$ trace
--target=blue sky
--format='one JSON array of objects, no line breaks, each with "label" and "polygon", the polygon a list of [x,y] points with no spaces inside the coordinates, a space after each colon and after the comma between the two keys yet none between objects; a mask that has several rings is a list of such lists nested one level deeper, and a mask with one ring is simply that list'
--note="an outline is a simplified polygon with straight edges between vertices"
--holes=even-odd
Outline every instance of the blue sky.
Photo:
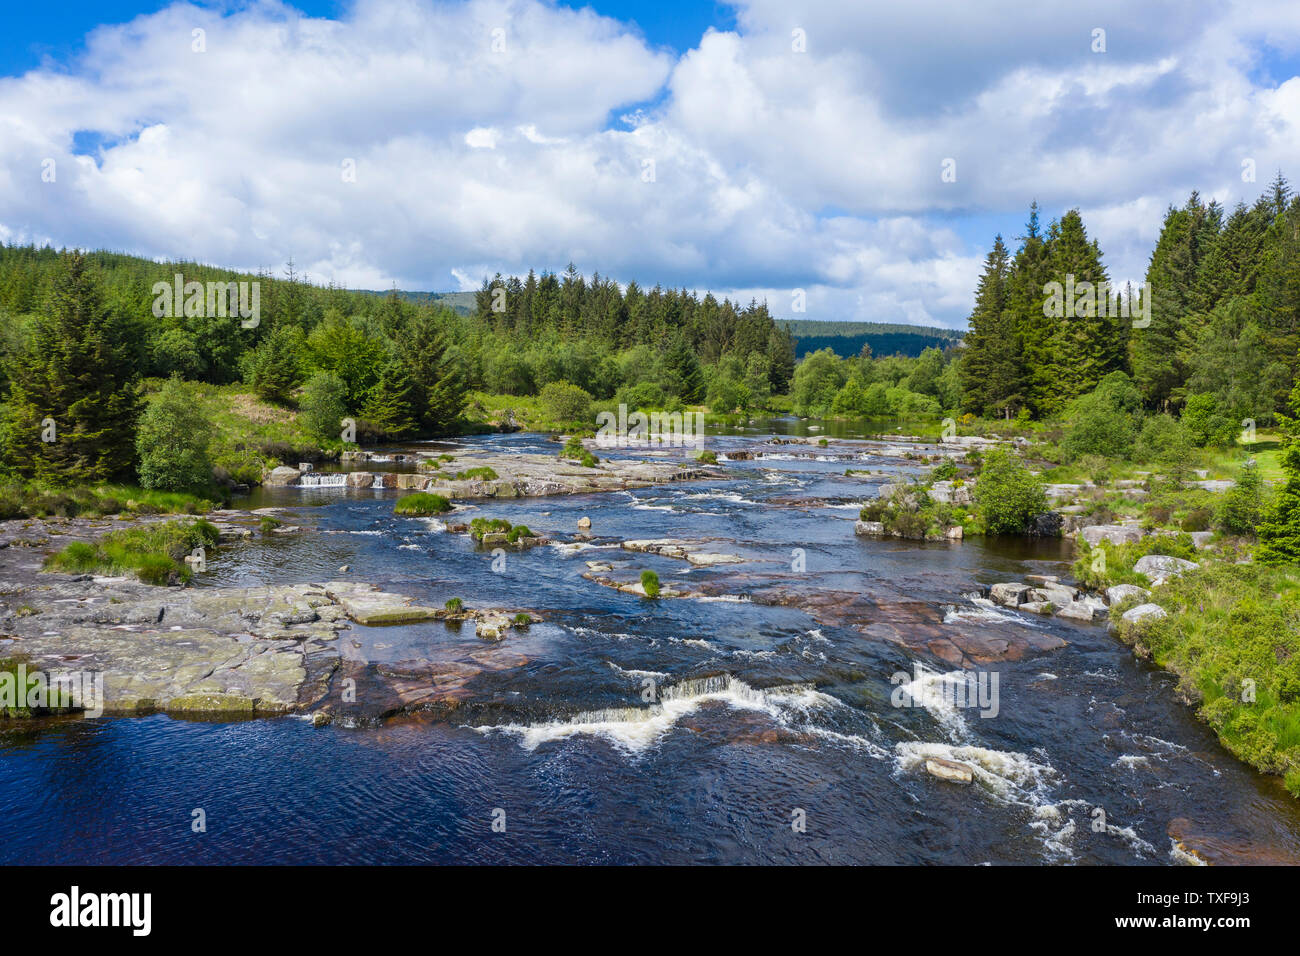
[{"label": "blue sky", "polygon": [[1164,210],[1195,189],[1228,205],[1254,199],[1300,152],[1300,6],[1290,0],[1087,0],[921,0],[889,5],[847,0],[738,0],[733,4],[526,0],[372,0],[199,4],[105,1],[7,7],[0,50],[0,241],[110,247],[153,257],[195,258],[242,268],[279,267],[291,256],[312,278],[371,288],[470,289],[491,272],[562,268],[572,259],[586,272],[768,300],[777,314],[790,318],[795,289],[805,290],[809,317],[963,326],[983,256],[998,231],[1013,245],[1036,198],[1046,221],[1078,206],[1116,281],[1140,280]]}]

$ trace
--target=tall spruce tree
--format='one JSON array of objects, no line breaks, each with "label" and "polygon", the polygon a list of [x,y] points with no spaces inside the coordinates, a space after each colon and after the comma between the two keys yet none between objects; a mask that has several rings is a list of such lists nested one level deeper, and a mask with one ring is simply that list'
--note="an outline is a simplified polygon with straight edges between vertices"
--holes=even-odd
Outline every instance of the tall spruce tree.
[{"label": "tall spruce tree", "polygon": [[22,476],[60,483],[94,482],[131,477],[133,466],[135,425],[138,413],[137,374],[131,359],[130,323],[105,306],[102,279],[83,254],[78,252],[62,254],[42,310],[38,314],[28,343],[10,360],[10,391],[3,424],[3,453],[8,466]]},{"label": "tall spruce tree", "polygon": [[985,415],[1012,416],[1023,399],[1024,372],[1019,337],[1009,305],[1011,265],[1009,253],[999,233],[987,257],[976,293],[976,303],[971,315],[958,370],[962,387],[964,408]]}]

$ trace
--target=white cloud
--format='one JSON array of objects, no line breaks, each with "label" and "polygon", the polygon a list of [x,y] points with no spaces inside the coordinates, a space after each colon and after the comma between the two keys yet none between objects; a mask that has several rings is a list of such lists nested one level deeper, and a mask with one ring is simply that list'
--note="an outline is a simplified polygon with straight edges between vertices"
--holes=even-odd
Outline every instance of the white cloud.
[{"label": "white cloud", "polygon": [[[615,278],[768,298],[778,314],[789,315],[790,289],[808,289],[808,317],[963,324],[989,236],[971,234],[963,223],[999,223],[1009,240],[1035,197],[1048,218],[1078,204],[1117,278],[1140,278],[1164,208],[1194,188],[1228,202],[1253,199],[1276,170],[1300,155],[1300,78],[1271,86],[1259,78],[1300,47],[1300,9],[1289,3],[1215,2],[1190,17],[1172,0],[1142,6],[1111,0],[1089,5],[919,0],[904,5],[748,0],[739,6],[739,32],[711,32],[676,60],[615,20],[531,0],[362,0],[339,21],[307,18],[274,1],[226,14],[182,4],[92,33],[80,60],[0,81],[0,236],[258,267],[295,259],[315,277],[370,288],[475,288],[484,273],[577,265]],[[1261,182],[1241,183],[1241,159],[1254,159]],[[1094,27],[1107,30],[1107,53],[1089,49]],[[795,26],[807,32],[807,53],[790,49]],[[956,160],[957,182],[939,179],[944,158]],[[45,158],[56,162],[56,182],[40,181]],[[204,29],[205,53],[193,51],[193,30]]]}]

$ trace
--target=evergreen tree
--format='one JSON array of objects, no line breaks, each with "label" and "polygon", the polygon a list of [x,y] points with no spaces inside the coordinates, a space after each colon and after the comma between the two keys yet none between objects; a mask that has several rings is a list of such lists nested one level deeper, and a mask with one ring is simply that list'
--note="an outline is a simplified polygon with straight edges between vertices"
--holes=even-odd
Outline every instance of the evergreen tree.
[{"label": "evergreen tree", "polygon": [[378,380],[372,388],[362,411],[362,416],[375,427],[378,432],[391,439],[402,439],[417,434],[419,427],[419,413],[416,403],[417,388],[409,369],[400,362],[390,361],[382,367]]},{"label": "evergreen tree", "polygon": [[1024,374],[1019,337],[1010,308],[1010,256],[1000,233],[987,257],[976,295],[976,303],[969,320],[970,330],[965,338],[963,352],[958,364],[964,408],[982,414],[1011,416],[1023,399]]},{"label": "evergreen tree", "polygon": [[129,324],[105,307],[102,279],[82,253],[61,255],[43,311],[37,316],[30,339],[8,368],[10,392],[5,411],[3,448],[7,464],[20,475],[59,482],[97,482],[130,476],[133,463],[133,433],[138,410],[135,366],[130,360]]},{"label": "evergreen tree", "polygon": [[423,313],[404,330],[398,345],[398,359],[411,383],[413,404],[417,411],[421,433],[434,434],[445,433],[460,414],[464,404],[466,387],[462,365],[442,327],[431,315]]}]

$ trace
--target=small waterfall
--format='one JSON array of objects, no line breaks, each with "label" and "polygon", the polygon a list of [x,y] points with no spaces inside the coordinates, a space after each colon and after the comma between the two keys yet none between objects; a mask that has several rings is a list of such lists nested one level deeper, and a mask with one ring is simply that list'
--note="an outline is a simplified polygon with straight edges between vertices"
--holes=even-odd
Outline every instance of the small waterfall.
[{"label": "small waterfall", "polygon": [[334,474],[309,472],[302,475],[295,484],[296,487],[342,487],[346,485],[348,478],[348,473],[338,473]]}]

